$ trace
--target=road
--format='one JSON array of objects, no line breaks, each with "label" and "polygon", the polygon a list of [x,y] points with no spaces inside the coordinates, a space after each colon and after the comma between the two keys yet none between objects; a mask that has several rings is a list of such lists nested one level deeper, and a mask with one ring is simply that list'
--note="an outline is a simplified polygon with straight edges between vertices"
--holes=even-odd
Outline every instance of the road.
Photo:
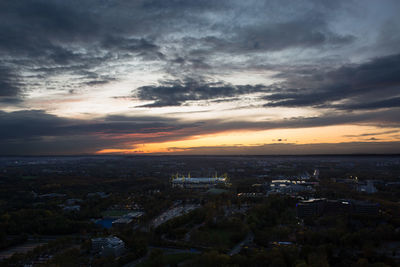
[{"label": "road", "polygon": [[243,240],[232,248],[232,250],[227,254],[230,256],[237,254],[240,252],[244,244],[251,242],[254,240],[254,234],[251,232],[249,232],[246,236],[244,240]]},{"label": "road", "polygon": [[75,235],[44,235],[42,236],[29,236],[26,242],[25,242],[21,244],[10,247],[0,251],[0,261],[7,258],[11,257],[14,253],[26,253],[34,249],[39,246],[47,244],[51,241],[56,240],[59,238],[66,237],[72,237]]},{"label": "road", "polygon": [[48,243],[48,241],[28,241],[24,243],[23,244],[14,246],[1,251],[0,252],[0,260],[2,260],[10,257],[15,253],[26,253],[34,249],[39,246],[44,245]]},{"label": "road", "polygon": [[144,256],[143,257],[125,265],[122,267],[133,267],[145,261],[149,257],[150,253],[151,250],[156,249],[161,249],[165,255],[172,254],[184,253],[199,254],[201,253],[201,251],[196,249],[183,249],[175,248],[163,247],[153,246],[149,246],[148,249],[148,253]]}]

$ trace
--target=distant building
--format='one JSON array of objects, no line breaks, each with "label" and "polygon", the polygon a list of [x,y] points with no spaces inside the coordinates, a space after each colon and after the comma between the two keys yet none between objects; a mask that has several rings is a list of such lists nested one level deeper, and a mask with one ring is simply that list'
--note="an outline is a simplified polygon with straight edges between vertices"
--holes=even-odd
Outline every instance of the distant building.
[{"label": "distant building", "polygon": [[238,193],[237,196],[241,198],[260,198],[265,197],[265,194],[261,193],[249,192],[244,192],[242,193]]},{"label": "distant building", "polygon": [[315,169],[313,173],[313,178],[317,179],[318,180],[319,179],[319,175],[320,173],[318,169]]},{"label": "distant building", "polygon": [[114,227],[125,226],[131,224],[133,221],[133,219],[126,217],[122,217],[118,219],[116,219],[116,220],[112,222],[112,226]]},{"label": "distant building", "polygon": [[196,209],[200,207],[200,205],[196,204],[190,204],[186,205],[180,205],[172,208],[166,211],[157,217],[152,221],[151,225],[155,228],[169,220],[173,219],[173,218],[181,216],[190,212],[191,211]]},{"label": "distant building", "polygon": [[326,202],[324,204],[324,213],[338,214],[339,213],[349,213],[351,212],[353,208],[352,204],[353,203],[348,200],[326,200]]},{"label": "distant building", "polygon": [[353,207],[353,211],[355,214],[366,215],[374,215],[378,214],[379,210],[379,205],[378,203],[374,203],[362,201],[353,201],[352,203]]},{"label": "distant building", "polygon": [[127,214],[112,222],[112,226],[124,226],[128,225],[132,223],[138,223],[144,214],[144,212],[136,211],[135,212],[131,212]]},{"label": "distant building", "polygon": [[101,237],[99,238],[95,238],[91,240],[92,242],[92,253],[97,254],[101,256],[107,257],[109,256],[118,257],[122,255],[125,251],[125,245],[123,241],[117,237]]},{"label": "distant building", "polygon": [[301,180],[307,180],[311,178],[310,174],[307,172],[303,172],[305,173],[301,173],[300,176],[299,174],[297,178]]},{"label": "distant building", "polygon": [[284,179],[280,180],[272,180],[269,184],[269,193],[276,193],[289,194],[301,192],[306,191],[314,191],[314,186],[319,184],[317,183],[319,182],[309,182],[302,180],[289,180]]},{"label": "distant building", "polygon": [[227,185],[228,181],[228,177],[199,177],[195,178],[187,177],[175,177],[177,178],[172,178],[171,183],[172,187],[191,188],[210,188],[214,187],[218,185]]},{"label": "distant building", "polygon": [[379,213],[379,204],[370,202],[353,200],[329,200],[322,198],[318,199],[304,200],[296,204],[296,210],[298,218],[304,218],[318,216],[325,214],[350,214],[367,215],[374,216]]},{"label": "distant building", "polygon": [[325,204],[326,199],[314,199],[310,200],[306,200],[301,202],[297,204],[296,205],[297,216],[300,218],[318,216],[322,214],[324,210]]},{"label": "distant building", "polygon": [[363,183],[359,183],[357,186],[357,191],[369,194],[372,194],[377,192],[377,189],[376,189],[372,180],[367,180],[367,181]]}]

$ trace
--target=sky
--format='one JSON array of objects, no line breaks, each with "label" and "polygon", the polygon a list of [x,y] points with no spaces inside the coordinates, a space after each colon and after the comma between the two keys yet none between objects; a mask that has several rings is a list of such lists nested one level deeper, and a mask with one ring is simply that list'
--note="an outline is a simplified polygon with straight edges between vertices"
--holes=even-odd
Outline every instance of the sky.
[{"label": "sky", "polygon": [[145,154],[247,154],[251,155],[298,154],[400,153],[400,1],[394,0],[272,0],[266,1],[246,0],[217,1],[207,0],[59,0],[0,1],[0,155]]}]

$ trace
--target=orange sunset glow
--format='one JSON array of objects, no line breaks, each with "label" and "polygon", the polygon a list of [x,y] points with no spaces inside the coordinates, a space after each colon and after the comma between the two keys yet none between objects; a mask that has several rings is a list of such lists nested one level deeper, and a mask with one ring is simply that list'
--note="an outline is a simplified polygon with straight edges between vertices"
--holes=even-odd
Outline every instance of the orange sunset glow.
[{"label": "orange sunset glow", "polygon": [[[309,144],[330,143],[332,144],[359,141],[357,142],[376,142],[377,140],[387,142],[396,142],[400,141],[400,135],[396,134],[397,129],[387,129],[383,130],[375,127],[349,126],[331,126],[329,127],[324,127],[301,129],[267,130],[268,131],[235,131],[195,136],[182,140],[178,140],[165,142],[147,143],[131,145],[126,144],[126,148],[112,149],[103,149],[96,152],[98,154],[128,154],[132,153],[143,154],[148,154],[155,153],[159,154],[178,153],[184,153],[188,150],[195,150],[202,147],[214,147],[216,154],[220,148],[229,147],[234,147],[250,149],[269,144],[293,144],[300,145]],[[380,139],[362,136],[366,131],[375,136],[379,136]],[[286,138],[276,138],[283,135]]]}]

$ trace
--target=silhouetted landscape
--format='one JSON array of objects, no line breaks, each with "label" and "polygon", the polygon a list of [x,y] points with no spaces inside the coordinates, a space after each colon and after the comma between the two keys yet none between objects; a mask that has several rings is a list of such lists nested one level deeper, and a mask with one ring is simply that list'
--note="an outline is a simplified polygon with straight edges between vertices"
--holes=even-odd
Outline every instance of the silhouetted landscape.
[{"label": "silhouetted landscape", "polygon": [[272,266],[398,266],[400,257],[400,156],[390,155],[354,156],[75,156],[53,157],[0,157],[0,247],[0,265],[6,266]]}]

